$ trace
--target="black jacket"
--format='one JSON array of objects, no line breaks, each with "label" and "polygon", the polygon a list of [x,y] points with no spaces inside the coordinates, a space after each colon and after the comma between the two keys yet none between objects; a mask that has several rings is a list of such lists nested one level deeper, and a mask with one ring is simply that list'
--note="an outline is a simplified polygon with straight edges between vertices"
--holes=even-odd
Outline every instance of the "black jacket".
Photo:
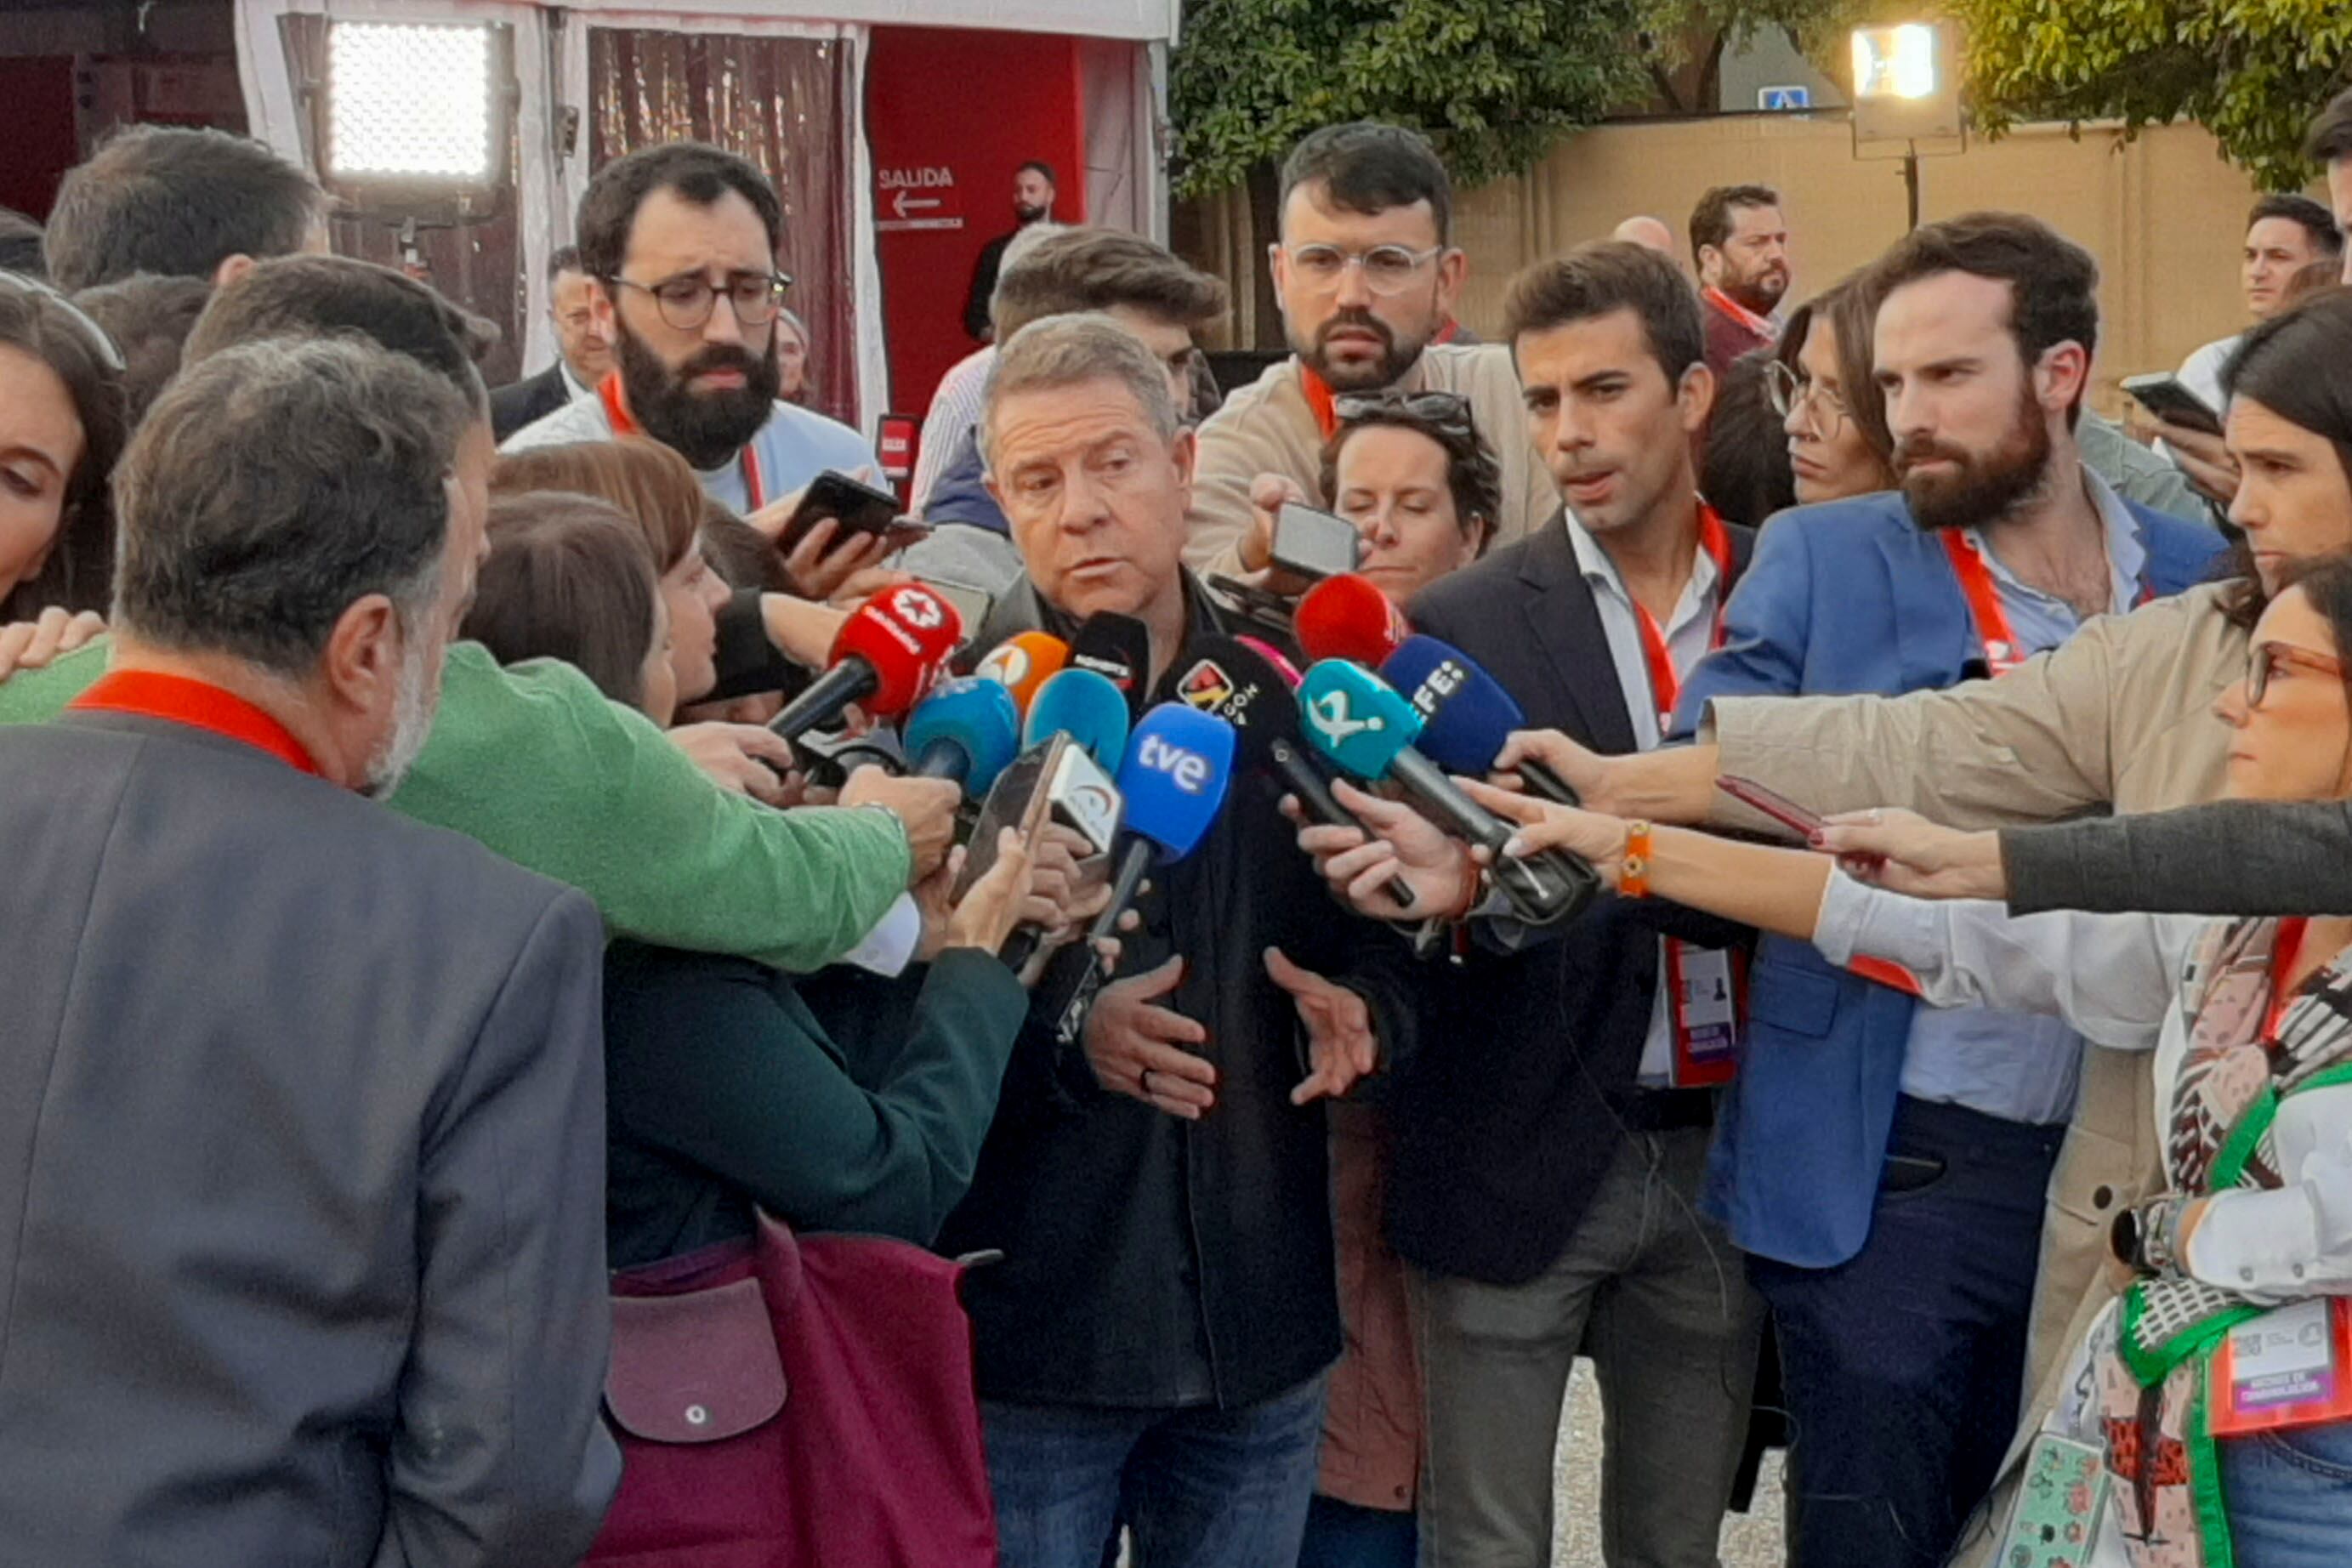
[{"label": "black jacket", "polygon": [[991,340],[992,295],[1001,272],[1003,255],[1017,230],[987,241],[977,259],[963,312],[963,323],[968,335],[983,343]]},{"label": "black jacket", "polygon": [[501,443],[527,426],[566,405],[571,396],[560,360],[539,374],[492,391],[490,395],[493,429],[496,439]]},{"label": "black jacket", "polygon": [[[1388,1099],[1397,1134],[1387,1214],[1391,1244],[1401,1257],[1432,1273],[1512,1285],[1531,1279],[1556,1260],[1578,1225],[1628,1125],[1705,1121],[1705,1096],[1640,1092],[1635,1083],[1658,977],[1657,939],[1662,931],[1720,948],[1743,938],[1744,930],[1671,905],[1603,894],[1557,939],[1507,957],[1475,946],[1435,984],[1425,1047],[1403,1066]],[[1412,625],[1462,649],[1509,690],[1536,727],[1558,729],[1603,754],[1635,751],[1635,736],[1600,617],[1561,518],[1433,584],[1410,606]],[[1732,526],[1734,581],[1749,558],[1752,531]]]},{"label": "black jacket", "polygon": [[[1414,1033],[1418,968],[1401,937],[1338,912],[1276,806],[1278,793],[1266,779],[1236,777],[1216,826],[1186,860],[1154,870],[1140,931],[1128,935],[1119,973],[1142,973],[1179,952],[1188,960],[1182,983],[1164,1003],[1208,1027],[1203,1052],[1218,1068],[1217,1103],[1199,1122],[1186,1122],[1094,1086],[1083,1063],[1059,1060],[1046,1021],[1035,1014],[1016,1049],[970,1194],[941,1233],[942,1252],[1002,1249],[1003,1260],[969,1275],[964,1293],[975,1324],[978,1389],[987,1398],[1113,1407],[1240,1406],[1270,1397],[1318,1373],[1339,1354],[1323,1110],[1288,1102],[1306,1070],[1293,1002],[1265,973],[1262,950],[1276,944],[1302,966],[1348,984],[1370,1001],[1385,1049],[1409,1054]],[[1001,600],[980,640],[986,647],[1029,628],[1069,635],[1069,620],[1042,605],[1024,577]],[[1206,595],[1189,584],[1196,632],[1219,628]],[[1051,973],[1038,992],[1051,998],[1060,977]]]}]

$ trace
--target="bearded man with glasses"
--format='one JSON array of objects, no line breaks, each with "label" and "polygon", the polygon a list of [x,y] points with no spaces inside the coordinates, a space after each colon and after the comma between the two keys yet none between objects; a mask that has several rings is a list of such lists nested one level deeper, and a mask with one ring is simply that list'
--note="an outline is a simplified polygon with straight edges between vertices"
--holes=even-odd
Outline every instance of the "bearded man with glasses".
[{"label": "bearded man with glasses", "polygon": [[1465,399],[1479,429],[1496,434],[1503,496],[1493,538],[1503,544],[1525,536],[1547,521],[1559,505],[1548,474],[1522,434],[1518,380],[1507,347],[1441,342],[1466,271],[1466,257],[1448,242],[1452,191],[1445,169],[1425,140],[1409,130],[1368,121],[1329,127],[1306,137],[1286,161],[1281,183],[1280,237],[1269,254],[1292,354],[1232,396],[1202,426],[1186,557],[1194,570],[1280,588],[1297,584],[1268,584],[1273,514],[1286,500],[1315,504],[1324,447],[1339,424],[1337,398],[1391,390],[1453,392]]},{"label": "bearded man with glasses", "polygon": [[[773,534],[797,501],[797,492],[824,468],[852,472],[878,466],[873,449],[856,432],[830,418],[779,400],[780,375],[772,350],[777,318],[793,280],[775,265],[782,217],[772,183],[748,161],[712,146],[686,142],[643,148],[608,164],[594,176],[581,204],[578,225],[581,266],[596,285],[593,306],[598,329],[614,346],[616,363],[596,392],[523,428],[504,443],[503,451],[642,433],[678,451],[696,468],[707,493]],[[862,537],[824,559],[829,578],[852,551],[879,556],[882,541]]]}]

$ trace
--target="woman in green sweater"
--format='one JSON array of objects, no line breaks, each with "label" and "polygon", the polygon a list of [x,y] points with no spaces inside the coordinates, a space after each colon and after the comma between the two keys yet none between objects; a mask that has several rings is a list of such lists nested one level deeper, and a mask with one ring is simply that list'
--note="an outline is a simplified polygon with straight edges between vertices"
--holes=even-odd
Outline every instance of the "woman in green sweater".
[{"label": "woman in green sweater", "polygon": [[[961,850],[917,891],[925,921],[919,964],[895,981],[845,969],[799,981],[751,961],[620,940],[608,952],[605,990],[608,1143],[608,1248],[613,1268],[631,1268],[751,1232],[758,1208],[803,1230],[854,1230],[927,1244],[967,1185],[1029,1002],[1022,982],[995,955],[1016,924],[1033,922],[1066,937],[1102,902],[1104,889],[1074,905],[1075,861],[1048,828],[1032,844],[1008,829],[991,870],[950,908]],[[506,658],[560,658],[588,674],[615,702],[667,708],[662,605],[651,559],[622,513],[586,496],[502,496],[490,530],[491,549],[466,627]]]}]

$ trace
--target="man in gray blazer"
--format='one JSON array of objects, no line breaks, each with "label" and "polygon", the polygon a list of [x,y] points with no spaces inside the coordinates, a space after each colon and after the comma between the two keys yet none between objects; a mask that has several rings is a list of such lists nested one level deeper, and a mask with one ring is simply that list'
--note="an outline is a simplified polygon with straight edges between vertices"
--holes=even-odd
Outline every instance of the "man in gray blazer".
[{"label": "man in gray blazer", "polygon": [[226,350],[187,371],[153,407],[116,475],[123,535],[110,669],[58,723],[0,730],[0,1558],[49,1568],[232,1564],[565,1565],[585,1552],[618,1476],[617,1457],[596,1415],[606,1355],[599,922],[588,900],[458,837],[379,808],[429,728],[445,647],[484,549],[480,510],[449,477],[458,438],[478,409],[417,363],[347,341],[271,342]]}]

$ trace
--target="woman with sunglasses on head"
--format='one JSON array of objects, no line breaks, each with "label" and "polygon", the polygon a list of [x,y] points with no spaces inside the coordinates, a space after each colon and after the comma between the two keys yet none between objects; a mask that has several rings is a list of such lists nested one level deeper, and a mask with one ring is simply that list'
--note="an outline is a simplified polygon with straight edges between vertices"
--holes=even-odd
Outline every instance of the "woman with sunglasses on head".
[{"label": "woman with sunglasses on head", "polygon": [[[1522,824],[1514,853],[1559,847],[1583,857],[1628,897],[1656,895],[1814,943],[1832,962],[1918,992],[1933,1006],[1995,1006],[2055,1015],[2106,1047],[2155,1052],[2155,1116],[2167,1176],[2158,1194],[2119,1212],[2113,1232],[2116,1268],[2133,1282],[2075,1348],[2072,1388],[2042,1430],[2099,1448],[2111,1481],[2100,1563],[2126,1561],[2139,1568],[2332,1568],[2352,1558],[2352,917],[2216,919],[2159,914],[2012,916],[1999,903],[1921,901],[1848,876],[1829,855],[1766,847],[1569,809],[1475,784],[1474,795]],[[2344,801],[2352,794],[2352,562],[2336,557],[2290,571],[2256,626],[2245,680],[2222,690],[2211,711],[2230,730],[2226,794],[2235,801]],[[1865,812],[1817,836],[1830,849],[1915,857],[1942,831]],[[1886,873],[1897,886],[1915,880],[1916,864]]]},{"label": "woman with sunglasses on head", "polygon": [[120,353],[93,321],[45,283],[0,272],[0,678],[28,650],[42,663],[69,637],[77,643],[97,631],[111,591],[114,533],[108,480],[128,436]]},{"label": "woman with sunglasses on head", "polygon": [[1339,397],[1334,405],[1339,423],[1322,455],[1321,489],[1332,510],[1356,525],[1360,541],[1359,571],[1401,609],[1429,583],[1481,557],[1493,536],[1501,498],[1500,464],[1475,425],[1467,401],[1454,393],[1384,393]]}]

